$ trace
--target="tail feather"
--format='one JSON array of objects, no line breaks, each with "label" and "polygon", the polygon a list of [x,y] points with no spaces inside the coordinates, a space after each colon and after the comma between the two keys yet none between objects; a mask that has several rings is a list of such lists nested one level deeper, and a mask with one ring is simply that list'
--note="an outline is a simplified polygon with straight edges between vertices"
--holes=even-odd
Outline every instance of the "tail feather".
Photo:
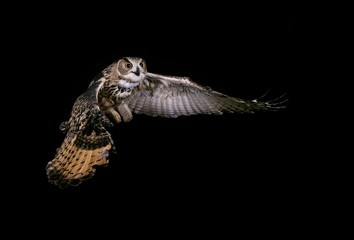
[{"label": "tail feather", "polygon": [[96,170],[96,166],[103,166],[108,164],[109,160],[108,161],[109,151],[113,148],[113,143],[108,141],[103,144],[99,145],[99,147],[95,149],[94,147],[86,148],[82,148],[80,144],[77,144],[77,137],[67,137],[61,146],[57,151],[56,155],[52,161],[48,162],[46,170],[47,170],[47,175],[50,183],[57,185],[61,188],[65,188],[69,186],[76,186],[85,180],[86,180],[94,176]]}]

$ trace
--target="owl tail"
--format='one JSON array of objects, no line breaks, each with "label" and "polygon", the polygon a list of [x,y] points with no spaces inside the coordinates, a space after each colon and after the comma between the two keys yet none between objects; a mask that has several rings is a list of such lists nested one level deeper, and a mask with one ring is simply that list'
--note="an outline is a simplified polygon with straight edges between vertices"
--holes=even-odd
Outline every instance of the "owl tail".
[{"label": "owl tail", "polygon": [[109,162],[108,158],[110,150],[114,149],[114,145],[109,135],[107,136],[84,136],[86,137],[70,134],[68,134],[61,146],[57,151],[55,158],[52,161],[48,162],[46,169],[49,182],[62,188],[65,188],[69,186],[77,186],[84,181],[92,177],[95,173],[97,166],[106,166]]}]

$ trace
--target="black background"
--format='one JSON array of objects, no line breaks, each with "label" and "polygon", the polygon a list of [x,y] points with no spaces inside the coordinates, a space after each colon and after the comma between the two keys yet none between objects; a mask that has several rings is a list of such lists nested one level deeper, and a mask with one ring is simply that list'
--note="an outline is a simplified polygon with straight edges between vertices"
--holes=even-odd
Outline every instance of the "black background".
[{"label": "black background", "polygon": [[[142,211],[165,208],[177,212],[190,207],[203,214],[227,211],[234,214],[239,211],[266,216],[276,212],[279,218],[301,209],[306,175],[306,163],[301,157],[302,143],[295,140],[301,128],[299,123],[303,120],[299,113],[301,98],[298,91],[301,85],[299,55],[299,32],[296,15],[288,8],[277,8],[260,6],[242,7],[225,6],[221,7],[209,6],[212,10],[207,10],[202,7],[195,9],[170,5],[163,10],[147,11],[140,14],[122,14],[121,10],[105,12],[100,7],[93,12],[87,12],[82,9],[66,9],[57,13],[49,11],[34,20],[22,22],[17,54],[25,64],[21,90],[27,94],[21,106],[22,111],[28,111],[14,121],[21,128],[21,148],[15,146],[16,174],[7,179],[11,184],[10,191],[26,200],[21,209],[30,209],[34,206],[59,206],[54,210],[67,216],[69,209],[87,208],[93,211],[97,209],[138,209]],[[68,119],[74,101],[85,89],[94,76],[115,60],[124,56],[139,56],[145,59],[150,72],[169,75],[186,76],[199,83],[231,96],[249,99],[257,98],[269,90],[268,100],[286,93],[288,98],[287,108],[279,112],[259,113],[252,115],[228,114],[220,116],[195,116],[173,119],[153,118],[136,114],[132,122],[119,124],[110,130],[118,151],[118,155],[112,155],[108,167],[98,169],[94,177],[79,186],[62,190],[48,183],[44,167],[54,156],[64,137],[58,128],[60,123]],[[245,219],[251,216],[244,214]]]}]

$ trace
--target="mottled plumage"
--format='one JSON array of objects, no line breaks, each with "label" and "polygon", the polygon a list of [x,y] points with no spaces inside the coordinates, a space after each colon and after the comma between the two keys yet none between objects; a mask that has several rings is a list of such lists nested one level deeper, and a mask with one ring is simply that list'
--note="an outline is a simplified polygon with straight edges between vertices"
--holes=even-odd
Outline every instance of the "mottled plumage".
[{"label": "mottled plumage", "polygon": [[143,59],[134,57],[125,57],[113,63],[96,76],[84,93],[78,97],[74,104],[69,120],[61,124],[60,129],[67,135],[52,161],[48,162],[46,170],[49,181],[61,188],[78,185],[83,181],[90,178],[94,175],[96,166],[108,165],[109,152],[116,150],[110,134],[106,129],[115,123],[132,121],[133,113],[170,118],[200,114],[221,114],[225,112],[236,113],[252,113],[256,111],[273,111],[284,107],[278,99],[267,102],[259,102],[255,100],[247,100],[231,97],[198,84],[185,77],[166,76],[147,72],[146,64]]}]

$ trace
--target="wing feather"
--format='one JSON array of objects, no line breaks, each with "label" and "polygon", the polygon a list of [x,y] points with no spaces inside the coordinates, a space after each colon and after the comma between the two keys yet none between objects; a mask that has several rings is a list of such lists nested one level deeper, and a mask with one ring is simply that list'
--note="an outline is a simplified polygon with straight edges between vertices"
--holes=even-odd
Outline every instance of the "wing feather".
[{"label": "wing feather", "polygon": [[167,97],[168,97],[168,93],[164,94],[166,93],[161,93],[160,96],[161,96],[160,99],[160,104],[161,108],[160,112],[161,112],[163,117],[169,117],[166,107]]},{"label": "wing feather", "polygon": [[192,110],[195,114],[197,114],[201,113],[201,112],[196,105],[196,101],[193,95],[187,94],[186,97],[187,98],[189,103],[190,103]]},{"label": "wing feather", "polygon": [[109,133],[105,128],[112,125],[109,120],[99,108],[97,99],[101,84],[99,80],[91,84],[87,90],[77,98],[73,107],[69,121],[64,123],[66,135],[62,144],[58,150],[53,160],[49,162],[46,167],[49,182],[59,186],[61,188],[65,188],[69,186],[76,186],[85,180],[90,178],[94,175],[96,166],[104,166],[108,164],[109,151],[114,150],[114,145]]},{"label": "wing feather", "polygon": [[138,97],[136,103],[135,108],[134,110],[138,113],[140,113],[140,110],[143,109],[144,103],[147,98],[148,97],[143,96],[143,93],[139,93],[140,97]]},{"label": "wing feather", "polygon": [[176,117],[180,115],[179,107],[178,104],[179,104],[178,102],[178,98],[176,98],[175,96],[171,99],[173,99],[173,106],[174,116]]},{"label": "wing feather", "polygon": [[157,93],[157,97],[154,107],[154,111],[155,109],[156,114],[160,114],[162,113],[161,110],[162,109],[161,104],[161,99],[163,96],[163,94],[160,94],[158,89]]},{"label": "wing feather", "polygon": [[158,116],[158,111],[155,109],[159,108],[157,107],[159,99],[160,96],[156,95],[157,96],[153,96],[151,99],[151,102],[149,107],[148,109],[150,110],[148,110],[151,116]]},{"label": "wing feather", "polygon": [[[136,96],[135,98],[130,99],[130,100],[131,103],[129,103],[133,105],[136,106],[138,101],[141,100],[140,97]],[[139,92],[136,94],[140,96],[141,92]]]},{"label": "wing feather", "polygon": [[177,101],[178,113],[176,114],[181,115],[187,115],[186,112],[185,107],[184,107],[181,95],[177,95]]},{"label": "wing feather", "polygon": [[211,114],[210,106],[209,105],[203,94],[199,93],[197,93],[194,97],[196,102],[200,105],[201,109],[200,107],[201,113]]},{"label": "wing feather", "polygon": [[136,113],[145,114],[151,116],[159,116],[169,118],[199,114],[222,114],[223,112],[252,113],[256,111],[273,111],[284,107],[279,105],[279,102],[259,102],[255,100],[247,100],[233,97],[214,91],[207,87],[198,84],[185,77],[168,76],[150,73],[148,73],[142,85],[137,92],[124,101],[132,111]]},{"label": "wing feather", "polygon": [[171,93],[167,96],[166,101],[166,107],[167,115],[172,116],[174,115],[174,112],[172,98]]},{"label": "wing feather", "polygon": [[152,99],[153,95],[152,97],[151,94],[144,94],[144,96],[145,96],[143,100],[145,101],[142,103],[142,109],[147,109],[151,108],[152,104],[151,104],[153,100]]},{"label": "wing feather", "polygon": [[191,104],[188,99],[186,95],[188,94],[183,94],[182,96],[181,94],[181,97],[182,101],[184,107],[185,105],[186,114],[188,115],[192,115],[196,113],[192,110],[191,105]]}]

